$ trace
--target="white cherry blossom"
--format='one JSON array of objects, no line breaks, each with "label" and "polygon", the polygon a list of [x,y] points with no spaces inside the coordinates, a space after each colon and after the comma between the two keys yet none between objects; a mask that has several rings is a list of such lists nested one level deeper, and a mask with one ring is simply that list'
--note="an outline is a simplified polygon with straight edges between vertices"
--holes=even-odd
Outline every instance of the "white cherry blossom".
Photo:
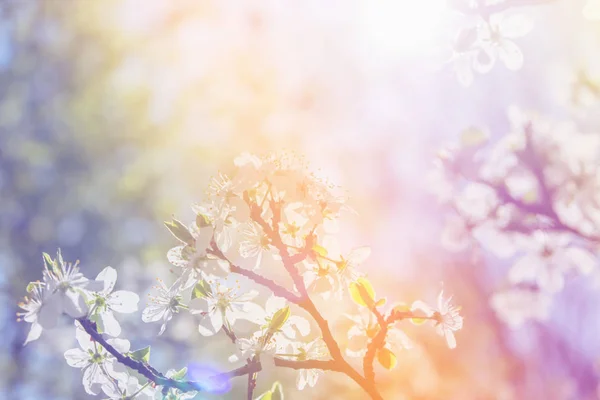
[{"label": "white cherry blossom", "polygon": [[121,328],[118,322],[113,315],[113,311],[119,313],[134,313],[138,308],[139,296],[131,291],[120,290],[113,292],[114,287],[117,279],[117,271],[111,267],[106,267],[96,276],[96,281],[104,282],[104,286],[102,290],[92,293],[90,304],[90,318],[97,322],[102,332],[114,337],[119,336],[121,332]]},{"label": "white cherry blossom", "polygon": [[204,336],[211,336],[217,333],[224,326],[230,329],[238,319],[243,319],[258,323],[262,315],[262,308],[251,301],[258,296],[258,292],[253,290],[246,293],[240,294],[234,289],[226,286],[228,285],[218,282],[210,283],[203,281],[200,296],[191,301],[189,306],[192,314],[200,314],[202,318],[199,325],[199,332]]},{"label": "white cherry blossom", "polygon": [[210,225],[199,227],[194,223],[189,230],[194,239],[193,247],[191,244],[185,244],[171,248],[167,254],[167,257],[170,263],[178,267],[182,268],[184,274],[189,272],[193,277],[198,279],[210,277],[223,277],[227,275],[229,271],[229,267],[228,263],[209,253],[210,243],[213,237],[214,228]]},{"label": "white cherry blossom", "polygon": [[479,25],[479,41],[489,60],[490,68],[498,57],[509,70],[517,70],[521,68],[523,64],[523,55],[521,50],[512,39],[523,37],[532,30],[533,26],[532,21],[523,15],[519,14],[507,16],[500,14],[492,14],[487,21],[482,19]]},{"label": "white cherry blossom", "polygon": [[133,376],[129,376],[126,381],[114,381],[104,384],[101,388],[105,395],[109,397],[112,400],[120,399],[121,400],[131,399],[142,400],[154,400],[156,390],[148,383],[141,385],[138,380],[138,379]]},{"label": "white cherry blossom", "polygon": [[278,344],[273,335],[267,332],[267,330],[261,330],[254,332],[249,338],[236,338],[236,352],[228,358],[229,362],[235,362],[258,355],[261,355],[261,362],[272,363],[274,355],[275,355],[278,349]]},{"label": "white cherry blossom", "polygon": [[149,296],[150,304],[143,310],[142,317],[143,322],[149,323],[150,322],[163,321],[158,335],[162,335],[166,329],[166,325],[179,310],[184,307],[182,300],[181,292],[189,286],[189,275],[182,275],[168,289],[161,279],[157,279],[159,284],[153,288],[159,292],[154,296]]},{"label": "white cherry blossom", "polygon": [[99,282],[90,282],[79,270],[78,263],[66,263],[63,259],[59,249],[56,259],[52,261],[51,266],[47,261],[46,268],[43,273],[45,285],[49,293],[48,297],[43,301],[43,310],[39,315],[38,321],[41,326],[45,328],[51,328],[55,326],[59,317],[63,312],[74,318],[78,318],[84,316],[88,310],[85,297],[86,293],[86,289],[93,290],[102,284]]},{"label": "white cherry blossom", "polygon": [[253,268],[255,269],[260,267],[264,257],[271,255],[271,240],[258,224],[254,222],[249,222],[242,227],[240,232],[243,238],[240,243],[239,250],[240,255],[244,258],[256,258]]},{"label": "white cherry blossom", "polygon": [[424,312],[426,316],[432,318],[431,322],[436,328],[437,333],[445,338],[449,348],[454,349],[456,346],[456,340],[454,336],[454,332],[460,330],[463,326],[463,318],[459,315],[460,308],[452,305],[451,302],[452,298],[444,299],[443,295],[443,291],[440,291],[437,301],[437,308],[432,307],[420,300],[414,302],[411,308],[412,311],[419,310]]},{"label": "white cherry blossom", "polygon": [[564,275],[572,271],[587,275],[593,270],[597,263],[595,257],[587,250],[570,244],[571,240],[568,234],[555,234],[538,230],[521,238],[520,243],[527,252],[515,261],[509,272],[508,276],[511,283],[535,283],[543,290],[553,293],[560,291],[564,285]]},{"label": "white cherry blossom", "polygon": [[19,320],[22,320],[31,324],[31,327],[24,343],[24,345],[39,338],[43,330],[42,326],[38,322],[39,315],[42,310],[44,300],[48,296],[48,292],[45,287],[45,284],[41,282],[32,282],[29,286],[29,296],[24,297],[24,301],[19,303],[19,307],[25,311],[17,313]]},{"label": "white cherry blossom", "polygon": [[[326,345],[321,338],[317,338],[307,343],[299,342],[291,342],[287,347],[288,354],[278,354],[280,357],[298,361],[313,360],[325,360],[329,359],[329,352],[327,349]],[[302,390],[307,386],[314,387],[318,380],[319,376],[323,374],[323,371],[319,369],[299,369],[296,381],[296,386],[298,390]]]},{"label": "white cherry blossom", "polygon": [[[126,367],[117,362],[115,357],[110,354],[99,344],[92,340],[91,336],[88,334],[76,323],[76,333],[75,335],[80,347],[68,350],[63,354],[66,360],[68,365],[75,368],[81,368],[83,375],[83,385],[86,392],[90,394],[98,394],[102,385],[109,383],[113,380],[122,381],[127,381],[127,376]],[[115,338],[107,340],[108,343],[121,353],[129,351],[130,345],[127,340]]]},{"label": "white cherry blossom", "polygon": [[[353,315],[344,315],[354,323],[348,332],[348,346],[345,351],[348,356],[361,358],[365,356],[369,342],[374,339],[377,334],[381,330],[376,318],[370,310],[366,308],[361,308],[357,314]],[[388,349],[397,351],[403,349],[409,349],[413,347],[412,341],[403,331],[391,325],[388,330],[384,347]]]},{"label": "white cherry blossom", "polygon": [[307,289],[311,292],[319,294],[325,299],[329,299],[333,293],[338,299],[343,292],[340,286],[337,274],[338,272],[335,264],[325,260],[318,260],[312,261],[305,260],[302,264],[304,268],[303,277]]}]

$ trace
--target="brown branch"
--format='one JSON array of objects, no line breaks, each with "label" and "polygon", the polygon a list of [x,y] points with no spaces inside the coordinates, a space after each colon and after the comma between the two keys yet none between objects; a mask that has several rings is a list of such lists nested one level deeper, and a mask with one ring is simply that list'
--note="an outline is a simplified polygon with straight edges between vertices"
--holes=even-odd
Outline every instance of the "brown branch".
[{"label": "brown branch", "polygon": [[413,318],[426,319],[435,321],[439,321],[439,315],[435,314],[431,316],[424,316],[418,315],[411,311],[402,311],[392,310],[386,319],[374,306],[371,311],[376,317],[381,329],[369,343],[367,347],[367,351],[363,359],[363,367],[365,378],[369,381],[374,383],[375,376],[374,373],[374,361],[377,351],[384,346],[386,337],[389,330],[389,326],[404,319]]},{"label": "brown branch", "polygon": [[[313,243],[307,240],[304,250],[294,255],[289,254],[288,246],[284,244],[279,232],[278,223],[281,217],[281,205],[272,200],[268,203],[273,213],[273,218],[270,225],[262,216],[262,208],[250,199],[246,191],[243,197],[249,208],[252,220],[259,224],[273,245],[278,251],[284,267],[292,279],[296,288],[300,292],[300,296],[291,293],[274,282],[250,271],[242,269],[229,262],[231,271],[242,274],[272,290],[275,295],[282,297],[299,306],[310,314],[319,327],[323,339],[330,353],[332,360],[319,365],[333,371],[342,372],[356,382],[373,400],[383,400],[381,395],[373,382],[366,379],[362,376],[345,360],[329,326],[327,321],[318,310],[310,298],[303,279],[295,264],[305,259]],[[300,369],[298,362],[280,359],[275,359],[277,365]],[[217,247],[213,246],[214,254],[227,261],[223,253],[219,251]],[[249,380],[249,394],[251,385]]]},{"label": "brown branch", "polygon": [[[278,225],[281,217],[281,205],[272,200],[268,203],[273,214],[273,218],[270,225],[262,216],[262,208],[250,200],[246,191],[244,198],[250,210],[250,216],[252,220],[259,224],[271,241],[271,244],[278,250],[279,254],[282,259],[284,267],[292,279],[297,289],[300,293],[302,298],[309,297],[303,279],[295,265],[298,261],[289,254],[288,247],[283,241],[280,234]],[[304,257],[298,257],[301,261]]]},{"label": "brown branch", "polygon": [[[224,379],[228,380],[234,377],[255,373],[261,370],[261,363],[251,363],[231,371],[218,374],[208,377],[206,382],[177,380],[172,379],[167,377],[148,364],[130,357],[121,353],[105,340],[102,335],[97,330],[95,323],[85,318],[76,319],[85,331],[96,342],[117,359],[117,361],[129,368],[136,371],[149,380],[153,382],[158,386],[162,386],[164,391],[173,388],[185,392],[195,391],[210,392],[221,392]],[[221,385],[217,388],[215,385]]]},{"label": "brown branch", "polygon": [[236,273],[242,275],[263,286],[269,289],[277,296],[284,298],[292,303],[297,304],[302,300],[296,295],[292,293],[285,288],[274,281],[263,276],[253,271],[245,269],[234,264],[229,260],[213,241],[211,244],[213,246],[206,252],[216,256],[229,264],[230,270],[232,273]]},{"label": "brown branch", "polygon": [[383,317],[376,307],[371,307],[370,311],[376,316],[380,329],[376,336],[371,340],[367,346],[367,351],[363,360],[363,371],[366,379],[371,382],[374,382],[375,377],[373,364],[377,351],[384,346],[388,331],[389,323]]},{"label": "brown branch", "polygon": [[[564,223],[559,216],[554,207],[554,191],[548,185],[543,170],[543,160],[540,159],[540,155],[536,151],[533,139],[533,127],[531,123],[528,123],[523,127],[525,139],[525,148],[517,154],[518,159],[525,165],[534,176],[538,185],[540,193],[540,200],[532,204],[523,202],[523,201],[512,196],[505,183],[496,183],[481,179],[475,179],[475,182],[483,184],[493,189],[501,202],[513,205],[523,212],[540,215],[549,218],[552,222],[552,226],[543,228],[555,231],[565,231],[579,236],[582,238],[591,242],[600,242],[600,237],[586,234],[575,228]],[[516,228],[523,228],[523,225],[517,225]]]},{"label": "brown branch", "polygon": [[[247,389],[247,400],[253,400],[253,396],[254,390],[256,387],[257,372],[253,372],[248,374]],[[255,355],[248,364],[252,365],[256,364],[260,365],[259,358]]]}]

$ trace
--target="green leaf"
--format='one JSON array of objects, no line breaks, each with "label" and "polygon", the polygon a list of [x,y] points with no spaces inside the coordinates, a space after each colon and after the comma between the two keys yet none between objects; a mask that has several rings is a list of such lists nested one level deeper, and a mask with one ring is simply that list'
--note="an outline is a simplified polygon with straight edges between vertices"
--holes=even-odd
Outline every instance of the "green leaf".
[{"label": "green leaf", "polygon": [[349,285],[350,294],[354,302],[360,306],[373,307],[375,303],[374,299],[375,295],[374,289],[371,284],[367,279],[363,278],[358,278],[357,281],[353,282]]},{"label": "green leaf", "polygon": [[164,224],[175,237],[182,242],[191,246],[195,246],[195,240],[194,238],[185,225],[184,225],[179,221],[173,218],[173,220],[169,222],[170,221],[165,221]]},{"label": "green leaf", "polygon": [[152,346],[148,346],[131,352],[130,353],[130,357],[135,360],[140,361],[147,363],[149,362],[151,347]]},{"label": "green leaf", "polygon": [[272,400],[273,398],[273,392],[270,390],[268,390],[255,399],[256,400]]},{"label": "green leaf", "polygon": [[202,228],[206,227],[211,226],[211,222],[208,216],[199,213],[196,217],[196,224],[198,228]]},{"label": "green leaf", "polygon": [[269,329],[270,331],[275,332],[282,328],[285,323],[291,315],[291,311],[289,306],[285,306],[285,307],[277,311],[274,315],[270,322]]},{"label": "green leaf", "polygon": [[199,298],[203,298],[212,297],[212,290],[209,283],[204,280],[200,280],[195,286],[192,293],[192,299]]},{"label": "green leaf", "polygon": [[280,382],[276,381],[272,386],[271,389],[265,392],[255,399],[256,400],[284,400],[283,388]]},{"label": "green leaf", "polygon": [[187,367],[184,367],[171,376],[171,379],[178,380],[182,380],[185,376],[187,372]]},{"label": "green leaf", "polygon": [[393,352],[386,348],[381,348],[378,352],[377,357],[380,364],[385,368],[389,370],[393,369],[397,364],[397,358]]}]

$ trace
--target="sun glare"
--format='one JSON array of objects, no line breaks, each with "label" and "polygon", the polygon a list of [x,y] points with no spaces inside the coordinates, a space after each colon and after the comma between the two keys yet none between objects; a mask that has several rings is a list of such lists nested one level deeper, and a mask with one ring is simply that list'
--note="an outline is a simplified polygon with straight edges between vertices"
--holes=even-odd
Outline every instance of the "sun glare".
[{"label": "sun glare", "polygon": [[446,6],[446,0],[385,0],[373,2],[361,2],[361,32],[369,49],[383,56],[393,57],[423,54],[432,48],[435,44],[436,35],[438,34],[441,17]]}]

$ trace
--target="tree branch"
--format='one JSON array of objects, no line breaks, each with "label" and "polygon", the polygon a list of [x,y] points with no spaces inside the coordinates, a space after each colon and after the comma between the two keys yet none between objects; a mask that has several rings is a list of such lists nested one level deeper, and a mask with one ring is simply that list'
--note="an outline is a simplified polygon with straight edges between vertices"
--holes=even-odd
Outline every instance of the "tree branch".
[{"label": "tree branch", "polygon": [[210,392],[218,391],[222,390],[223,381],[231,378],[248,374],[253,374],[261,370],[261,363],[250,363],[231,371],[217,374],[207,378],[207,382],[191,381],[181,381],[168,378],[148,364],[134,359],[121,353],[106,341],[101,334],[97,331],[95,323],[85,318],[76,319],[85,331],[95,341],[103,347],[121,363],[127,367],[136,371],[149,380],[153,382],[157,385],[167,389],[172,388],[187,392],[193,391]]},{"label": "tree branch", "polygon": [[375,315],[380,326],[380,330],[367,346],[367,351],[365,354],[363,361],[363,371],[366,379],[371,382],[374,382],[375,377],[373,364],[377,350],[381,349],[385,344],[386,336],[387,336],[389,323],[383,317],[376,307],[373,307],[369,309]]},{"label": "tree branch", "polygon": [[213,241],[211,249],[208,249],[207,253],[213,254],[228,263],[232,273],[236,273],[242,275],[263,286],[269,289],[277,296],[284,298],[292,303],[297,304],[301,301],[300,297],[294,294],[274,281],[263,276],[253,271],[245,269],[234,264],[229,260]]}]

